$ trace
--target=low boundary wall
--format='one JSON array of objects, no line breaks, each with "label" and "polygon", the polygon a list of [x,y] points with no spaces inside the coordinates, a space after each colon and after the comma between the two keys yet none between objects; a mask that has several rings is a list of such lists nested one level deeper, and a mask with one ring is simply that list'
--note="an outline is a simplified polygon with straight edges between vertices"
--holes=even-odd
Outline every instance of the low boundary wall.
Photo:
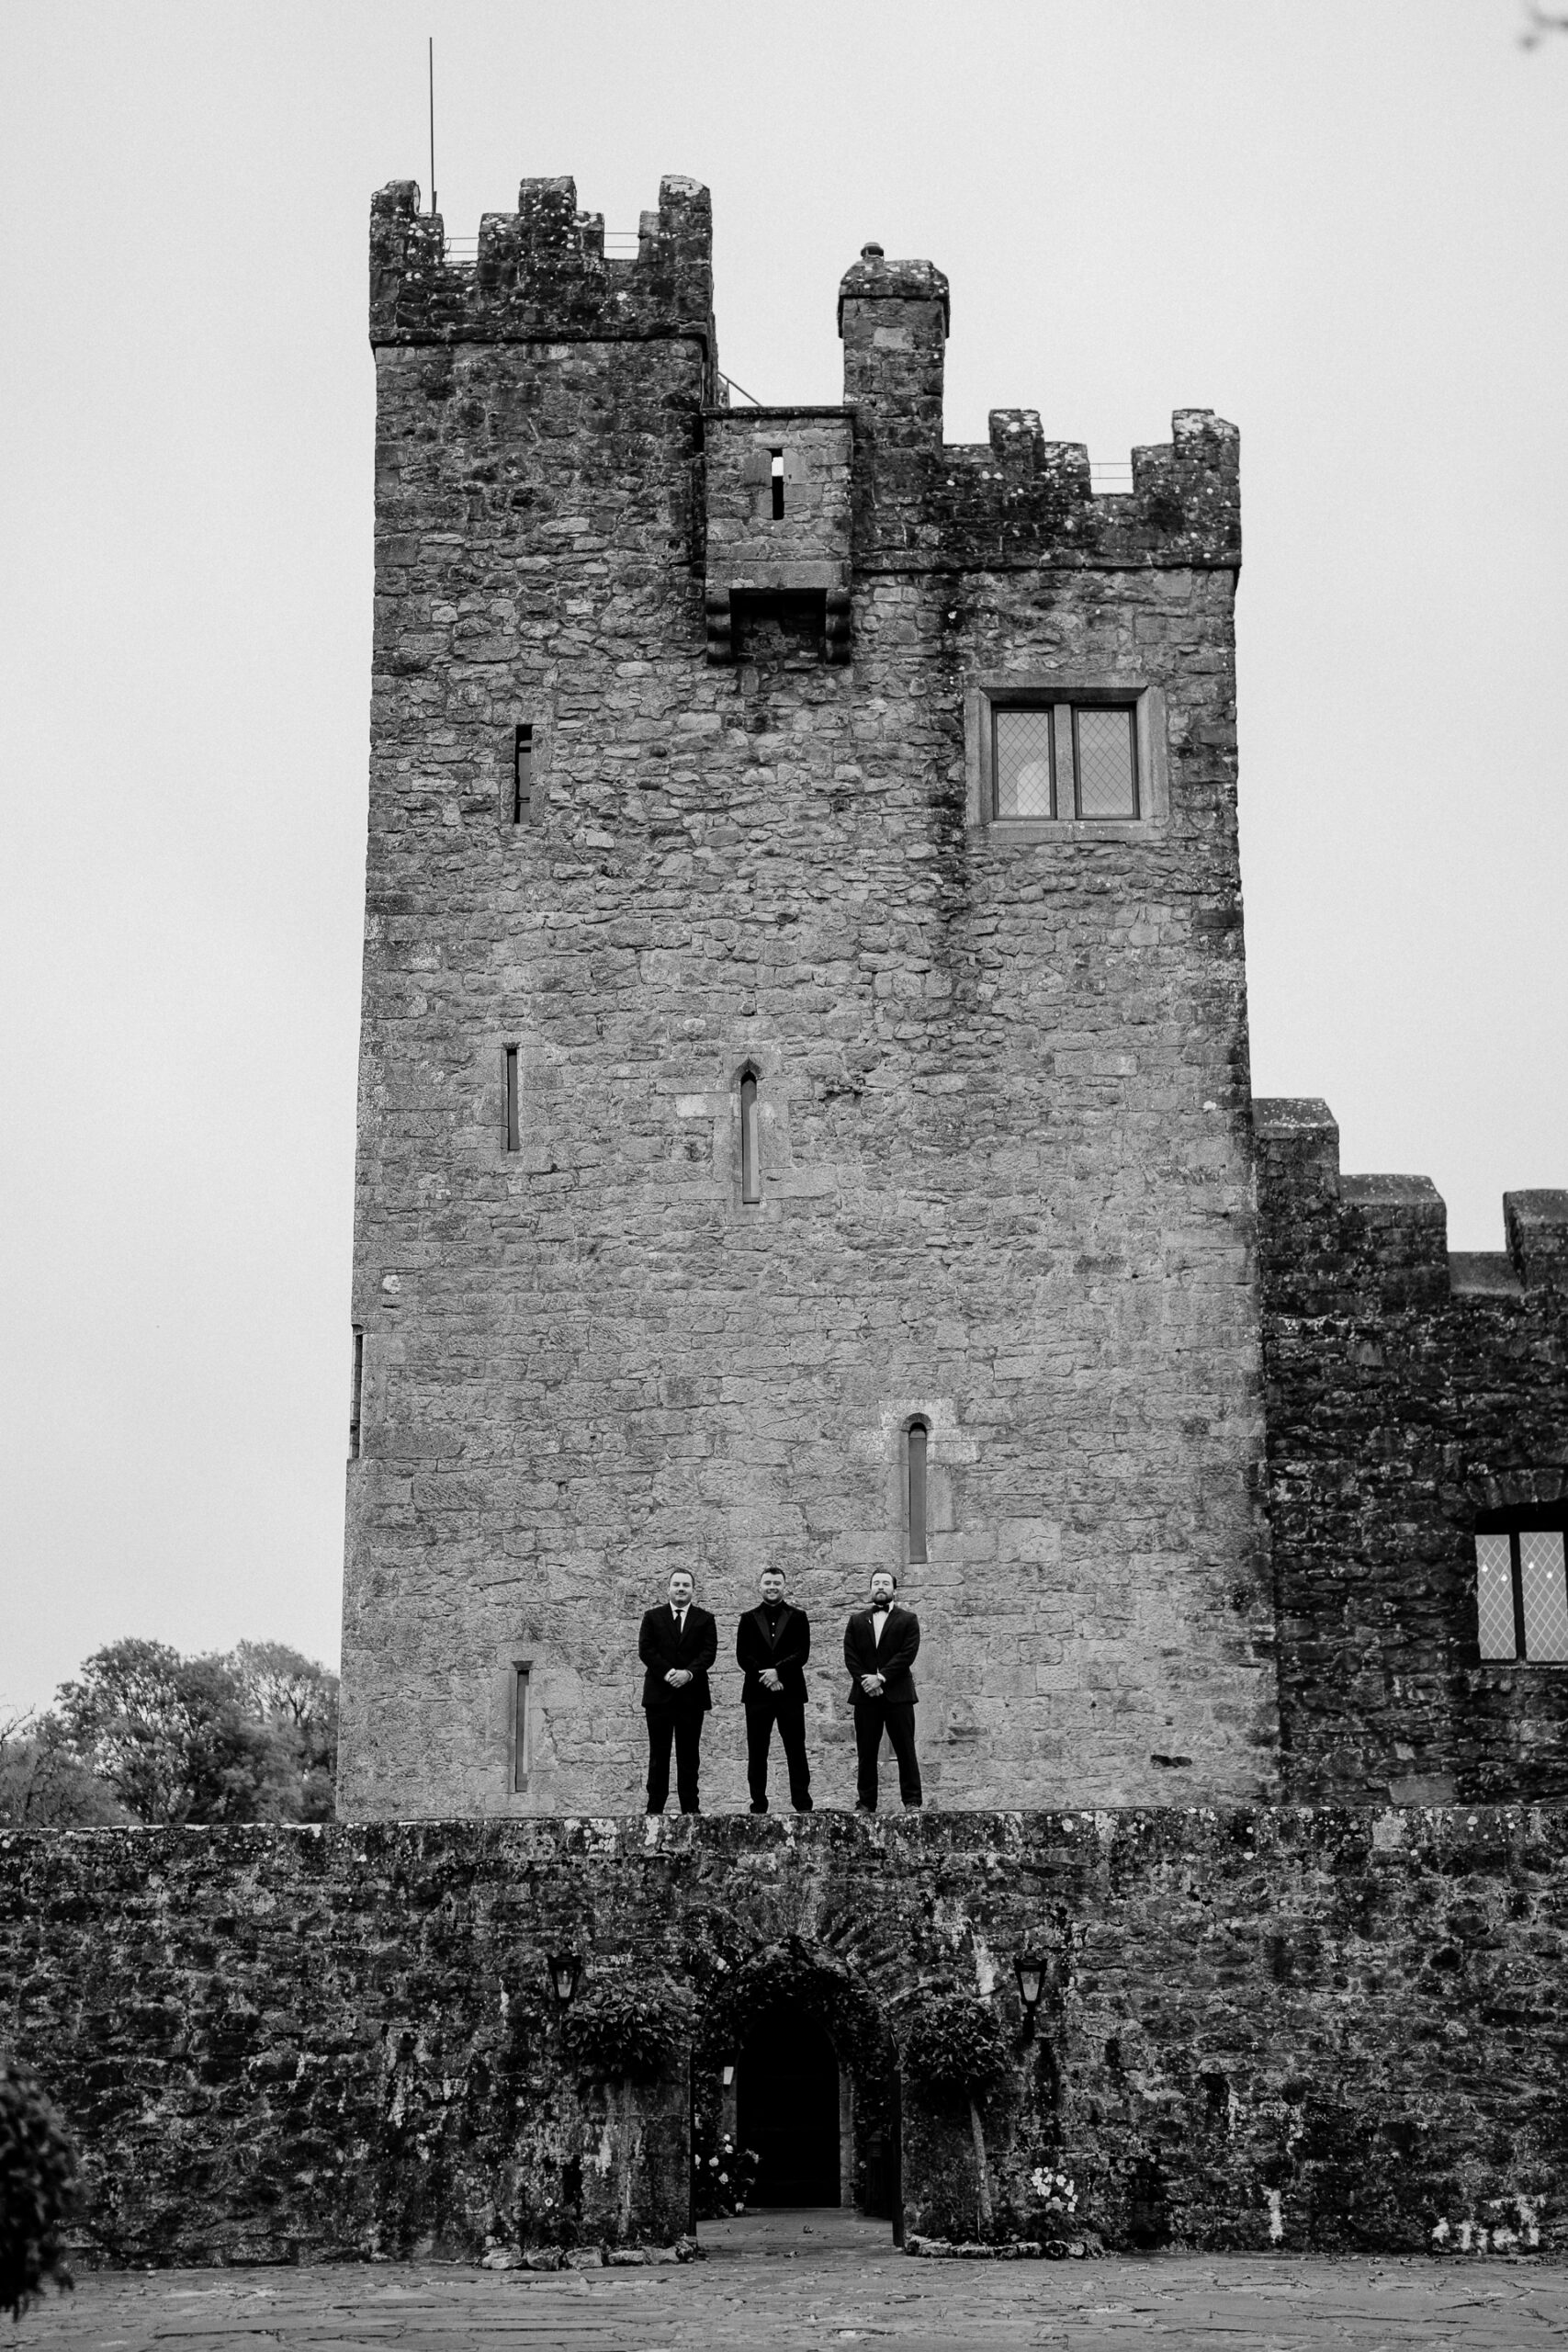
[{"label": "low boundary wall", "polygon": [[[77,2248],[85,2261],[151,2263],[479,2256],[546,2244],[668,2242],[689,2218],[689,2064],[699,2096],[744,2025],[748,1990],[792,1984],[836,2034],[850,2070],[895,2065],[907,1996],[922,1985],[980,1992],[998,2005],[1016,2066],[981,2109],[996,2232],[1004,2238],[1044,2235],[1036,2172],[1067,2172],[1078,2188],[1077,2219],[1115,2245],[1303,2248],[1562,2247],[1568,1808],[1355,1809],[1276,1807],[1084,1813],[491,1822],[0,1835],[0,2037],[43,2074],[81,2142],[86,2181]],[[582,2078],[566,2058],[544,1961],[569,1948],[583,1955],[582,1998],[607,1972],[678,1978],[696,1997],[696,2025],[663,2084],[639,2093]],[[976,2153],[969,2118],[930,2108],[903,2088],[902,2209],[910,2233],[967,2238],[977,2232]],[[1019,1952],[1045,1959],[1048,1988],[1029,2038],[1012,1967]],[[855,2083],[864,2115],[897,2114],[886,2083]]]}]

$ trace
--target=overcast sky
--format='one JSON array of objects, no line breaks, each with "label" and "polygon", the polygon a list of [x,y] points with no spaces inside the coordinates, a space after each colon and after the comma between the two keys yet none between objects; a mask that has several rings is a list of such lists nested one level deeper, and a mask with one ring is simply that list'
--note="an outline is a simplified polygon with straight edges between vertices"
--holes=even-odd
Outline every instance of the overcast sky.
[{"label": "overcast sky", "polygon": [[3,995],[5,1363],[0,1702],[39,1703],[93,1646],[132,1632],[195,1649],[274,1636],[335,1662],[349,1358],[348,1283],[370,610],[372,366],[365,337],[366,215],[374,187],[427,172],[424,40],[437,40],[437,187],[449,234],[469,238],[527,175],[574,173],[581,202],[628,230],[671,170],[713,187],[721,363],[763,400],[837,401],[836,283],[864,241],[937,261],[953,281],[947,435],[983,440],[988,407],[1028,404],[1101,462],[1168,435],[1174,406],[1213,406],[1241,427],[1246,558],[1240,601],[1242,829],[1256,1091],[1325,1095],[1340,1119],[1347,1168],[1428,1172],[1447,1198],[1453,1247],[1500,1249],[1503,1189],[1566,1183],[1562,650],[1568,635],[1568,37],[1521,50],[1522,0],[613,0],[115,6],[12,0],[0,17],[0,169],[6,176]]}]

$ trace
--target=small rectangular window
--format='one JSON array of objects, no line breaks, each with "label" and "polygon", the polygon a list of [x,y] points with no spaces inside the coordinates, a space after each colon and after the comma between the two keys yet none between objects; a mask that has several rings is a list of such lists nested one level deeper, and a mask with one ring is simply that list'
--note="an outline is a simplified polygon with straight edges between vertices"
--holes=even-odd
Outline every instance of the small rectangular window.
[{"label": "small rectangular window", "polygon": [[783,519],[784,513],[784,452],[781,447],[771,451],[772,512],[773,519]]},{"label": "small rectangular window", "polygon": [[1568,1575],[1563,1530],[1524,1527],[1477,1533],[1474,1539],[1477,1571],[1477,1621],[1480,1657],[1483,1659],[1568,1664]]},{"label": "small rectangular window", "polygon": [[520,1149],[520,1124],[518,1046],[509,1045],[503,1050],[503,1074],[505,1151],[514,1153]]},{"label": "small rectangular window", "polygon": [[350,1420],[349,1429],[349,1459],[359,1459],[361,1452],[365,1348],[365,1333],[363,1328],[355,1326],[353,1330],[353,1355]]},{"label": "small rectangular window", "polygon": [[532,723],[516,725],[514,732],[513,806],[512,821],[514,826],[527,822],[532,811],[534,751]]},{"label": "small rectangular window", "polygon": [[1136,819],[1140,814],[1135,710],[1131,704],[1033,702],[993,707],[992,814],[997,820],[1027,820]]},{"label": "small rectangular window", "polygon": [[513,1668],[509,1735],[509,1789],[513,1793],[525,1792],[528,1783],[529,1743],[529,1696],[531,1663],[514,1662]]}]

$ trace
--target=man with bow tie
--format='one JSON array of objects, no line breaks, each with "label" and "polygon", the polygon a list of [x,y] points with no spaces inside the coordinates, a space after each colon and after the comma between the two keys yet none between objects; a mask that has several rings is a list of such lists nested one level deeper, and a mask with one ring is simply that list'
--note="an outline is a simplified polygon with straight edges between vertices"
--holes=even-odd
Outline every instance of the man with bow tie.
[{"label": "man with bow tie", "polygon": [[780,1571],[767,1567],[760,1575],[761,1605],[741,1618],[738,1628],[737,1660],[745,1674],[742,1697],[746,1721],[750,1811],[766,1814],[768,1762],[773,1726],[777,1722],[787,1764],[791,1804],[796,1811],[813,1810],[804,1724],[806,1688],[803,1669],[810,1650],[810,1627],[805,1613],[784,1601],[784,1577]]},{"label": "man with bow tie", "polygon": [[688,1571],[676,1570],[669,1577],[669,1602],[649,1611],[642,1620],[637,1654],[646,1669],[642,1697],[649,1734],[648,1814],[661,1814],[668,1797],[671,1745],[675,1752],[677,1792],[682,1814],[700,1813],[698,1792],[699,1747],[704,1717],[711,1705],[707,1671],[716,1658],[716,1625],[712,1614],[694,1605],[694,1580]]},{"label": "man with bow tie", "polygon": [[911,1668],[921,1638],[917,1616],[896,1601],[897,1579],[889,1570],[877,1570],[870,1579],[871,1606],[851,1616],[844,1640],[844,1659],[852,1677],[852,1700],[857,1747],[857,1811],[875,1812],[878,1795],[878,1752],[885,1729],[897,1758],[900,1796],[906,1808],[919,1808],[924,1800],[914,1743],[916,1692]]}]

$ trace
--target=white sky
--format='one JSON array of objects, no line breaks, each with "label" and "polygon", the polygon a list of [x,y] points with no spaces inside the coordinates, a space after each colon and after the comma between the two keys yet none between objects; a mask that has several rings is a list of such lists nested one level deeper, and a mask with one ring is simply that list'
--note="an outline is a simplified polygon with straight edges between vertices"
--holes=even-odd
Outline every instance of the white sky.
[{"label": "white sky", "polygon": [[1452,1246],[1499,1249],[1503,1189],[1566,1183],[1562,668],[1568,609],[1568,37],[1521,51],[1522,0],[695,0],[137,6],[12,0],[0,17],[0,169],[5,182],[4,808],[0,908],[5,1396],[0,1416],[0,1702],[40,1702],[92,1647],[131,1632],[197,1648],[274,1636],[335,1660],[348,1368],[348,1277],[369,640],[372,371],[364,326],[367,198],[392,176],[427,177],[423,40],[437,39],[437,186],[449,233],[469,237],[527,174],[573,172],[581,201],[630,229],[665,171],[694,174],[714,189],[721,361],[762,399],[836,401],[835,288],[863,241],[938,261],[953,280],[948,438],[983,440],[988,407],[1027,403],[1100,461],[1167,436],[1173,406],[1211,405],[1241,426],[1247,560],[1241,592],[1242,830],[1256,1091],[1325,1095],[1341,1121],[1347,1168],[1428,1172],[1449,1201]]}]

